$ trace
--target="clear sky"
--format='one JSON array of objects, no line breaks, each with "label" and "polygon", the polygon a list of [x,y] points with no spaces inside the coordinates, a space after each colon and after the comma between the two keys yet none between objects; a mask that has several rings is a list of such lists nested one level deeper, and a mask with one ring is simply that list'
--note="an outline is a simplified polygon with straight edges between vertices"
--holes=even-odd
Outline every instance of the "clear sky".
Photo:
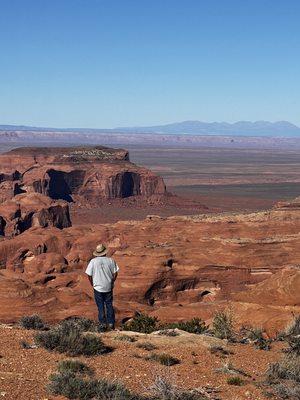
[{"label": "clear sky", "polygon": [[108,127],[140,125],[149,125],[193,119],[205,121],[270,120],[287,120],[300,125],[300,0],[89,0],[0,0],[0,124],[28,124],[38,126],[69,127]]}]

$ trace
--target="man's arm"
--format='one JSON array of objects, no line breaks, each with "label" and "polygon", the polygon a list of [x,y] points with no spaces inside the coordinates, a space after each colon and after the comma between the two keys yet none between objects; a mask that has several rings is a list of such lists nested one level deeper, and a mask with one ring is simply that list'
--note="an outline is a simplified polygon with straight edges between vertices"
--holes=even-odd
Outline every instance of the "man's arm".
[{"label": "man's arm", "polygon": [[87,267],[85,272],[87,275],[90,283],[93,288],[93,263],[94,262],[90,261]]},{"label": "man's arm", "polygon": [[90,283],[93,288],[93,277],[89,275],[87,275]]},{"label": "man's arm", "polygon": [[115,282],[118,276],[118,271],[114,273],[113,278],[113,282]]}]

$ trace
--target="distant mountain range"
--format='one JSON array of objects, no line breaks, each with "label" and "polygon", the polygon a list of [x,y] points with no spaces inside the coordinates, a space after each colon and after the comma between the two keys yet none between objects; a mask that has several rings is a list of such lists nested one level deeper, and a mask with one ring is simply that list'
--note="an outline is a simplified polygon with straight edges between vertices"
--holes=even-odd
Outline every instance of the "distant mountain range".
[{"label": "distant mountain range", "polygon": [[268,121],[258,121],[254,122],[246,121],[240,121],[235,123],[219,122],[208,123],[199,121],[182,121],[184,122],[173,123],[169,124],[143,127],[119,127],[112,129],[67,128],[69,129],[34,127],[30,126],[4,125],[0,125],[0,131],[20,131],[43,132],[75,132],[99,134],[104,133],[113,133],[136,134],[141,133],[145,134],[149,133],[160,134],[193,135],[211,136],[245,136],[264,137],[268,136],[273,137],[300,137],[300,127],[297,126],[287,121],[270,122]]},{"label": "distant mountain range", "polygon": [[286,121],[273,122],[263,121],[250,122],[248,121],[240,121],[232,124],[225,122],[215,122],[209,123],[198,121],[184,121],[182,122],[174,123],[163,125],[144,127],[124,127],[116,128],[116,130],[120,132],[141,133],[179,134],[203,135],[238,136],[271,136],[294,137],[300,135],[300,127]]}]

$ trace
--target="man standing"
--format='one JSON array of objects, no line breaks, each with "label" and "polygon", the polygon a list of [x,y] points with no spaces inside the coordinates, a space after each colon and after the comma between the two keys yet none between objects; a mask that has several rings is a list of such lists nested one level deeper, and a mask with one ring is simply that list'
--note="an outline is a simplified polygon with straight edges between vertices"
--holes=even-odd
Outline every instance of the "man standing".
[{"label": "man standing", "polygon": [[108,326],[109,329],[114,329],[115,325],[115,315],[113,305],[113,287],[118,274],[119,268],[115,261],[111,258],[106,256],[107,254],[107,249],[103,244],[99,244],[93,254],[94,258],[89,263],[85,272],[88,276],[90,283],[94,289],[94,295],[96,304],[98,308],[98,315],[100,327],[100,330],[104,330]]}]

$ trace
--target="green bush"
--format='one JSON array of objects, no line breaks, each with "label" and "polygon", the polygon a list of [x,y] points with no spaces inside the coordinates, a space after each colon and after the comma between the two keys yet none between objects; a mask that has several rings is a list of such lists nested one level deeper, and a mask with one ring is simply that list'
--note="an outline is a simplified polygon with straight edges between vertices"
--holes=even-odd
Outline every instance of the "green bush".
[{"label": "green bush", "polygon": [[126,331],[131,331],[143,333],[151,333],[157,330],[158,328],[158,320],[156,317],[152,317],[142,313],[135,316],[130,320],[124,324],[123,329]]},{"label": "green bush", "polygon": [[30,330],[43,330],[47,328],[47,327],[40,316],[36,314],[34,315],[28,316],[24,316],[20,319],[19,324],[24,328]]},{"label": "green bush", "polygon": [[233,318],[231,312],[224,311],[220,311],[215,314],[212,324],[213,326],[213,332],[215,336],[221,339],[225,339],[232,340],[234,339]]},{"label": "green bush", "polygon": [[75,356],[82,355],[89,356],[103,354],[111,350],[110,348],[106,347],[100,338],[91,334],[85,334],[77,327],[69,325],[64,325],[50,329],[52,330],[37,333],[34,338],[36,344],[43,347],[48,350],[53,351],[57,351],[61,353],[65,353],[70,356]]},{"label": "green bush", "polygon": [[93,371],[85,364],[79,361],[70,360],[66,360],[59,363],[58,369],[58,373],[54,374],[50,376],[50,382],[47,388],[50,393],[56,396],[59,395],[63,396],[69,399],[83,400],[87,400],[91,399],[96,400],[141,400],[141,397],[133,394],[120,383],[116,382],[110,382],[103,379],[92,379]]},{"label": "green bush", "polygon": [[208,325],[207,327],[204,321],[203,321],[199,318],[194,318],[185,322],[180,322],[168,324],[165,324],[163,327],[166,329],[176,329],[176,328],[187,332],[197,334],[201,334],[207,331],[208,329]]},{"label": "green bush", "polygon": [[155,353],[153,354],[146,359],[150,359],[149,360],[158,362],[163,365],[168,366],[172,366],[180,363],[180,360],[170,355],[163,353],[157,354]]},{"label": "green bush", "polygon": [[296,317],[293,323],[286,329],[284,338],[288,341],[289,346],[283,358],[279,361],[270,365],[266,375],[268,387],[270,387],[271,393],[281,399],[285,399],[300,400],[300,354],[299,317]]},{"label": "green bush", "polygon": [[270,350],[271,348],[271,340],[265,338],[264,335],[264,331],[260,328],[250,328],[248,333],[248,337],[254,344],[258,349],[265,350]]},{"label": "green bush", "polygon": [[232,376],[234,377],[229,377],[227,378],[227,382],[229,385],[240,386],[244,385],[244,380],[241,378],[237,376]]},{"label": "green bush", "polygon": [[69,330],[74,328],[79,330],[82,332],[94,332],[98,330],[98,324],[93,320],[83,317],[69,317],[59,323],[60,328],[63,329]]},{"label": "green bush", "polygon": [[67,373],[77,374],[86,375],[93,375],[94,371],[84,363],[78,360],[64,360],[59,362],[58,367],[58,372],[62,374]]},{"label": "green bush", "polygon": [[68,372],[68,373],[53,374],[50,378],[50,383],[48,386],[48,391],[54,395],[61,395],[69,399],[84,400],[92,399],[97,400],[137,400],[141,397],[131,394],[122,384],[115,382],[110,382],[103,379],[87,379],[79,375]]},{"label": "green bush", "polygon": [[292,355],[299,356],[300,356],[300,336],[291,336],[287,338],[287,341],[289,345],[289,347],[286,351]]},{"label": "green bush", "polygon": [[281,379],[294,381],[300,383],[300,357],[296,356],[286,356],[280,361],[270,365],[267,371],[267,377],[269,382],[273,382]]}]

